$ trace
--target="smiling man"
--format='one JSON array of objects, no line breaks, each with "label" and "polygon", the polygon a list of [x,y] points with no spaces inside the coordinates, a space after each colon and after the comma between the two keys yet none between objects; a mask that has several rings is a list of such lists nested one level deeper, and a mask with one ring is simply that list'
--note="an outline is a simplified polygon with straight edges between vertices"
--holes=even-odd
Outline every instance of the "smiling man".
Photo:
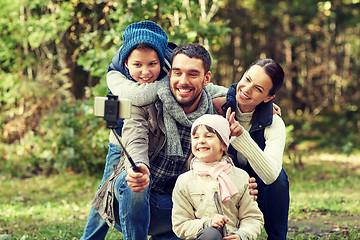
[{"label": "smiling man", "polygon": [[211,73],[209,70],[211,63],[207,58],[200,59],[195,57],[196,55],[189,52],[187,56],[185,53],[181,53],[181,49],[177,49],[180,51],[177,55],[173,55],[172,63],[172,67],[170,73],[170,88],[172,93],[178,102],[183,108],[185,113],[189,113],[193,112],[196,108],[200,100],[203,89],[206,85],[208,85],[211,79]]},{"label": "smiling man", "polygon": [[[211,56],[205,48],[197,44],[185,44],[174,49],[171,60],[172,67],[169,73],[170,81],[165,83],[158,91],[159,100],[153,104],[142,107],[133,106],[131,118],[125,120],[122,135],[122,139],[129,154],[142,172],[134,172],[127,160],[122,157],[118,166],[114,172],[99,190],[92,204],[109,226],[115,227],[123,233],[125,239],[147,239],[147,235],[151,235],[151,240],[162,239],[178,239],[172,231],[171,217],[172,203],[172,193],[177,177],[187,170],[187,161],[191,153],[191,141],[190,132],[192,123],[199,117],[205,114],[211,114],[215,113],[212,102],[213,98],[225,96],[227,91],[225,87],[217,86],[210,83],[211,79]],[[103,231],[98,231],[99,235],[93,239],[104,239]]]}]

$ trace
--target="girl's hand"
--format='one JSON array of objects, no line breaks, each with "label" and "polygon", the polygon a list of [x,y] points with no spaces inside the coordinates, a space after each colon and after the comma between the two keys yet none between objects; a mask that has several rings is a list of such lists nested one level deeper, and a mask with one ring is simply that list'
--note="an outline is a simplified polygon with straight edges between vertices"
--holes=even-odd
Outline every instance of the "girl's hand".
[{"label": "girl's hand", "polygon": [[228,234],[225,238],[224,236],[223,240],[233,240],[231,239],[241,240],[241,237],[237,234],[232,233]]},{"label": "girl's hand", "polygon": [[138,164],[140,165],[137,165],[141,172],[136,172],[131,168],[128,169],[127,172],[126,180],[129,187],[132,191],[136,192],[140,192],[149,186],[150,180],[150,176],[149,178],[150,173],[148,168],[147,166],[143,164]]},{"label": "girl's hand", "polygon": [[228,120],[230,127],[230,132],[231,130],[230,136],[233,136],[238,137],[243,133],[243,129],[239,122],[235,120],[235,112],[231,113],[231,108],[228,108],[226,112],[226,119]]},{"label": "girl's hand", "polygon": [[229,220],[228,218],[223,215],[217,214],[216,214],[212,217],[211,222],[211,226],[216,228],[220,228],[224,226],[224,224],[226,224]]}]

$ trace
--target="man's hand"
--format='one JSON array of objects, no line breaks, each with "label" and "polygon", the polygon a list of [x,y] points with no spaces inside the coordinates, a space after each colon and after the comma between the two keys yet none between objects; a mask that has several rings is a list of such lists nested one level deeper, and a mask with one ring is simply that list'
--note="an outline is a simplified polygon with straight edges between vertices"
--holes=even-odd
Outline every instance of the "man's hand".
[{"label": "man's hand", "polygon": [[147,166],[143,164],[140,164],[136,166],[140,169],[141,172],[136,172],[131,168],[128,169],[127,172],[126,180],[129,187],[132,191],[136,192],[140,192],[149,186],[150,180],[150,176],[149,178],[150,173],[148,168]]},{"label": "man's hand", "polygon": [[250,195],[253,195],[254,197],[255,202],[257,199],[258,190],[256,189],[257,187],[256,179],[254,177],[250,177],[249,180]]},{"label": "man's hand", "polygon": [[211,222],[211,226],[216,228],[220,228],[224,226],[224,224],[226,224],[229,220],[226,216],[218,214],[216,214],[212,217]]}]

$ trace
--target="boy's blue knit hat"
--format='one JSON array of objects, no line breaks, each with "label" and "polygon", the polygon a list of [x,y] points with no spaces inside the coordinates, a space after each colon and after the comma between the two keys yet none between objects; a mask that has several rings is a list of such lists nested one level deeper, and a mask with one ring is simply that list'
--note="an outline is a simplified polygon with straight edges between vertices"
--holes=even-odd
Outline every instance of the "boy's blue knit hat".
[{"label": "boy's blue knit hat", "polygon": [[130,24],[125,30],[122,36],[123,38],[122,52],[121,54],[120,65],[123,65],[125,61],[133,50],[141,43],[149,46],[154,49],[157,53],[160,63],[162,69],[164,65],[165,52],[167,47],[168,41],[167,43],[168,38],[166,34],[160,26],[153,22],[149,21],[143,21],[136,23]]}]

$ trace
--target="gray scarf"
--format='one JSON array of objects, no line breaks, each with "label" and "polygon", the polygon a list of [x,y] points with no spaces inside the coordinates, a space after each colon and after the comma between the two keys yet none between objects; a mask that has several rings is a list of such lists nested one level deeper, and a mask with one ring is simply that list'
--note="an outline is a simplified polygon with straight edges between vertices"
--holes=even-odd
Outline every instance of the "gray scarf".
[{"label": "gray scarf", "polygon": [[212,103],[212,99],[205,87],[202,92],[202,94],[197,108],[193,113],[185,114],[183,109],[176,100],[171,92],[169,82],[164,82],[158,91],[158,95],[163,104],[163,114],[166,131],[167,138],[167,142],[166,146],[165,153],[170,156],[178,156],[183,157],[183,152],[180,139],[179,133],[177,128],[176,121],[182,125],[190,128],[192,124],[196,119],[205,114],[214,114],[214,111]]}]

